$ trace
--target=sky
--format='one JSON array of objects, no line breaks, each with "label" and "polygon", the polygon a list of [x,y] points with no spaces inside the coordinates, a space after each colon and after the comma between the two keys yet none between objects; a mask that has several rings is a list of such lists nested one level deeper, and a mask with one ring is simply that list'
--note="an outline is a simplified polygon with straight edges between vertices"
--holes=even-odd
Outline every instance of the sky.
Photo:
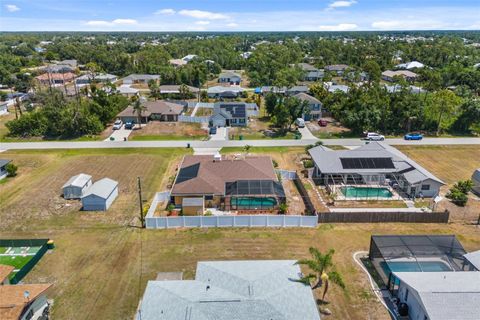
[{"label": "sky", "polygon": [[194,0],[30,0],[0,0],[0,31],[350,31],[375,30],[480,30],[480,0],[475,0],[328,0]]}]

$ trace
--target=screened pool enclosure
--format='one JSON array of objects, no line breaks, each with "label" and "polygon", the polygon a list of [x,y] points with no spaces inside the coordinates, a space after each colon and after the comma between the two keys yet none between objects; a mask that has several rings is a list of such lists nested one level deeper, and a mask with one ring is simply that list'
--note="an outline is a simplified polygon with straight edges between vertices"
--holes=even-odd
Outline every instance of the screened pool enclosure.
[{"label": "screened pool enclosure", "polygon": [[278,181],[264,180],[240,180],[231,183],[227,182],[226,185],[226,199],[229,199],[230,209],[235,210],[271,210],[277,208],[279,204],[285,202],[285,194],[282,186]]}]

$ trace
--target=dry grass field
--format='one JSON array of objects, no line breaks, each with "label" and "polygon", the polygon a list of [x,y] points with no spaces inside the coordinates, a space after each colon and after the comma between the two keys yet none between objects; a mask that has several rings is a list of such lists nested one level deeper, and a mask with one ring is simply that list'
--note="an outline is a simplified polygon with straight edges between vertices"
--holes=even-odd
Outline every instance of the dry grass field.
[{"label": "dry grass field", "polygon": [[130,135],[129,140],[206,140],[208,136],[207,130],[202,128],[200,124],[196,123],[165,122],[155,121],[150,121],[147,125],[143,125],[141,129],[134,130]]},{"label": "dry grass field", "polygon": [[[185,279],[193,279],[197,261],[205,260],[264,259],[298,259],[308,256],[308,247],[315,246],[322,250],[335,249],[334,261],[346,284],[346,291],[333,287],[328,296],[330,303],[327,307],[333,312],[333,316],[322,316],[323,319],[389,319],[388,315],[371,293],[366,277],[352,259],[353,252],[368,249],[371,234],[456,234],[467,250],[480,250],[480,228],[461,221],[449,224],[326,224],[314,229],[198,229],[178,230],[143,230],[135,227],[138,202],[136,195],[136,176],[142,176],[144,195],[149,201],[154,192],[162,190],[173,173],[185,149],[111,149],[105,150],[76,150],[4,152],[0,157],[13,159],[19,166],[19,175],[0,184],[0,238],[52,238],[57,247],[45,255],[25,279],[26,283],[49,282],[54,284],[47,295],[54,300],[53,319],[132,319],[148,280],[155,279],[157,271],[183,271]],[[69,177],[80,172],[90,173],[96,179],[106,176],[120,181],[120,195],[109,210],[103,213],[81,212],[77,202],[62,200],[59,189]],[[269,154],[285,169],[295,169],[305,148],[252,148],[252,152]],[[235,153],[240,151],[232,148],[223,151]],[[415,160],[415,149],[410,154]]]}]

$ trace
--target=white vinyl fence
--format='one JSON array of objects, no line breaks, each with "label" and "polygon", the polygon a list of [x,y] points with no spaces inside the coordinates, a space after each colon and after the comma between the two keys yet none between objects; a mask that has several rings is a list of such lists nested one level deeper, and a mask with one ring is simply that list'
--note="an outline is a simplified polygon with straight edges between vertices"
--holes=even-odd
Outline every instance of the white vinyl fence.
[{"label": "white vinyl fence", "polygon": [[240,215],[236,216],[191,216],[169,217],[146,217],[146,228],[151,229],[161,229],[185,227],[188,228],[227,227],[316,227],[318,222],[318,217],[316,216],[263,215]]}]

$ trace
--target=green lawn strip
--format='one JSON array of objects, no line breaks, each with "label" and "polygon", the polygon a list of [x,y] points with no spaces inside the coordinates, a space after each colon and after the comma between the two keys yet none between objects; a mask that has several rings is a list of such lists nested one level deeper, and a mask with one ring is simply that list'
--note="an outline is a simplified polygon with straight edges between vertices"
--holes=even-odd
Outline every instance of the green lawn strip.
[{"label": "green lawn strip", "polygon": [[194,135],[190,136],[172,135],[135,135],[137,136],[133,136],[128,140],[135,141],[161,141],[170,140],[181,141],[186,140],[184,141],[201,140],[207,140],[208,136],[206,135]]},{"label": "green lawn strip", "polygon": [[100,155],[121,155],[136,154],[161,155],[170,156],[174,154],[182,154],[191,153],[193,150],[186,148],[102,148],[98,149],[88,148],[83,149],[50,149],[40,150],[36,149],[28,150],[16,150],[8,151],[8,153],[21,154],[47,154],[45,153],[54,154],[58,154],[59,156],[63,156]]},{"label": "green lawn strip", "polygon": [[0,256],[0,264],[13,266],[16,269],[20,269],[33,258],[33,255],[25,256],[17,255],[19,256]]}]

